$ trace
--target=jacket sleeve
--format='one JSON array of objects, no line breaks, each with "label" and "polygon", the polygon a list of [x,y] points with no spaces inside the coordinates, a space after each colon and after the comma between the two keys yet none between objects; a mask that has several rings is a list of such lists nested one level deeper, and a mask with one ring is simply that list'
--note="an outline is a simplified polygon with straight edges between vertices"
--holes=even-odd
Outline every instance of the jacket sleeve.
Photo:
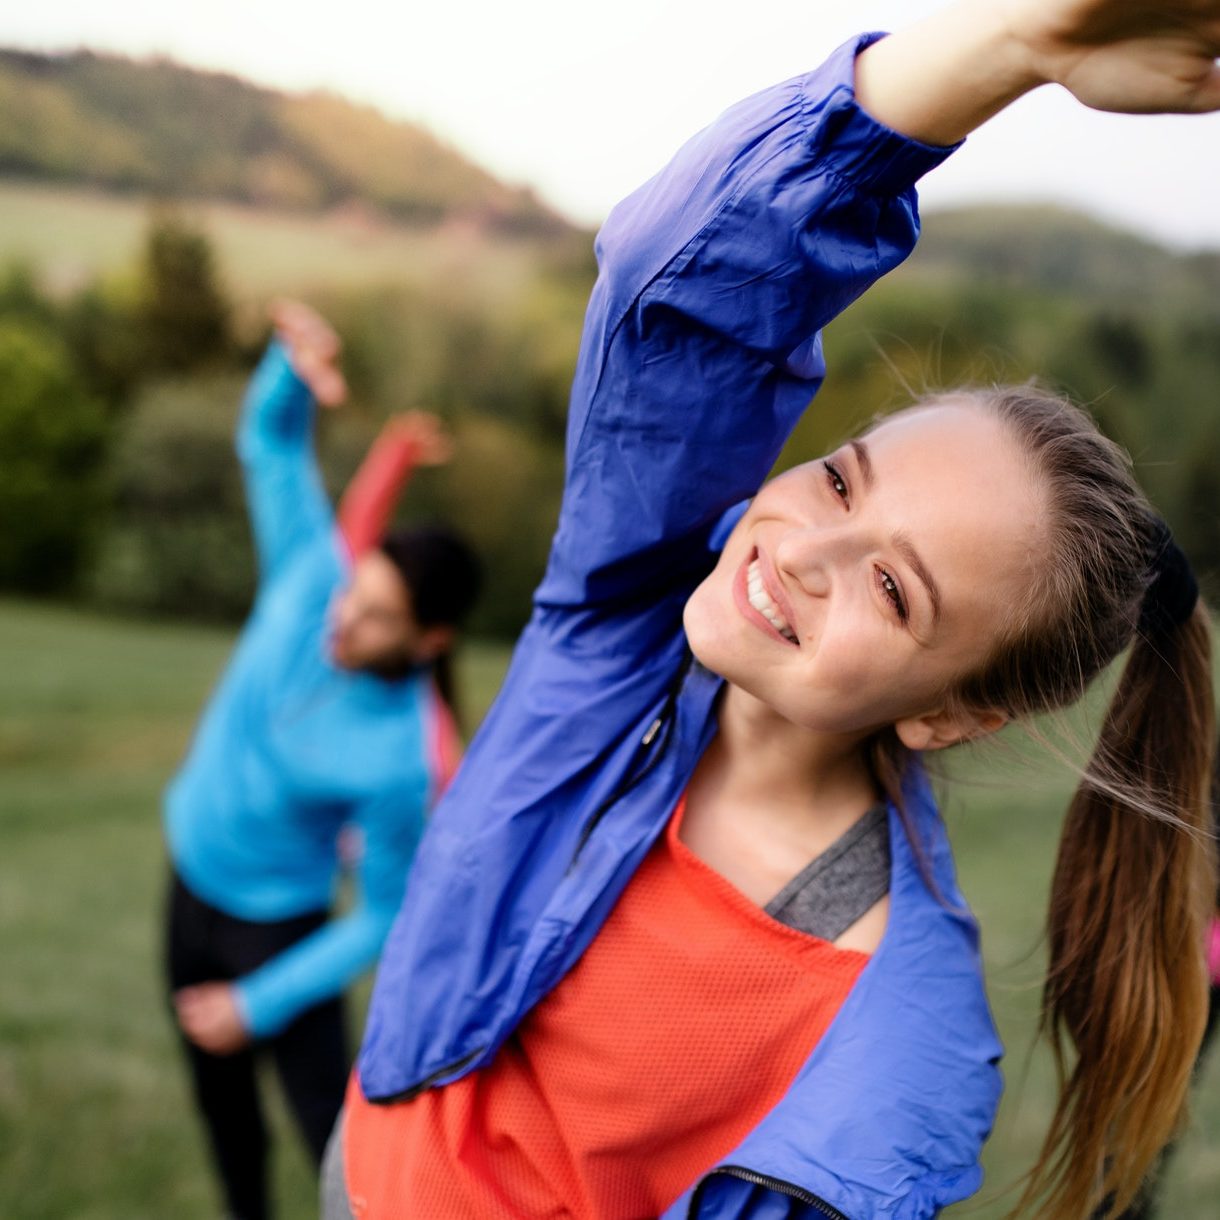
[{"label": "jacket sleeve", "polygon": [[306,1009],[342,993],[360,974],[374,964],[401,902],[407,876],[423,827],[427,794],[422,777],[418,793],[397,791],[369,802],[358,814],[355,823],[363,839],[356,881],[357,894],[351,909],[236,982],[238,1003],[246,1028],[257,1038],[276,1034]]},{"label": "jacket sleeve", "polygon": [[398,434],[390,427],[379,434],[342,497],[338,512],[340,531],[351,557],[356,559],[376,546],[385,534],[399,499],[410,479],[417,461],[416,443]]},{"label": "jacket sleeve", "polygon": [[334,528],[333,514],[324,489],[313,448],[314,406],[311,392],[295,373],[284,346],[273,340],[251,379],[243,402],[236,439],[258,559],[260,588],[265,586],[299,551],[320,539],[329,538]]},{"label": "jacket sleeve", "polygon": [[597,239],[599,274],[587,313],[570,405],[565,493],[558,530],[537,604],[544,607],[586,607],[657,595],[698,577],[714,524],[727,509],[756,492],[823,376],[819,329],[911,251],[919,229],[913,183],[952,151],[923,145],[884,128],[855,103],[854,55],[880,35],[869,35],[842,46],[823,67],[748,98],[687,144],[664,170],[613,210]]}]

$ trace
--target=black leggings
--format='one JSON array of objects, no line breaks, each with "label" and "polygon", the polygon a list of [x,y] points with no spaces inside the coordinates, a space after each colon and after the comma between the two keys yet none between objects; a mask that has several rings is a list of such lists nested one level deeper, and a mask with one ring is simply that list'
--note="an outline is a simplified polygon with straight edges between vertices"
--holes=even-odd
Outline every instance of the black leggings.
[{"label": "black leggings", "polygon": [[[267,1180],[269,1141],[257,1090],[256,1057],[262,1050],[271,1053],[288,1101],[316,1163],[320,1163],[330,1132],[343,1101],[349,1064],[342,1000],[337,997],[308,1010],[278,1034],[230,1056],[213,1056],[181,1038],[193,1080],[196,1101],[209,1133],[214,1160],[224,1188],[227,1210],[235,1220],[262,1220],[269,1215]],[[277,922],[252,922],[231,917],[201,901],[173,876],[168,903],[167,969],[170,992],[195,983],[240,978],[321,926],[329,916],[323,911]]]}]

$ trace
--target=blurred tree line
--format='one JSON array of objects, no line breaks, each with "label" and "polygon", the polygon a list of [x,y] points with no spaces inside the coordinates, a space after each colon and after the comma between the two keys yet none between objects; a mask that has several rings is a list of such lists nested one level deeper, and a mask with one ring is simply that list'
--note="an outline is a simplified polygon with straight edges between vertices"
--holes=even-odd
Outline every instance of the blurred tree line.
[{"label": "blurred tree line", "polygon": [[[93,284],[65,299],[48,297],[29,270],[14,267],[0,278],[0,588],[80,597],[125,610],[236,619],[248,608],[254,566],[231,436],[244,383],[267,338],[264,321],[247,316],[228,299],[209,239],[175,212],[159,212],[150,221],[139,266],[123,283]],[[1020,381],[1034,374],[1084,401],[1133,454],[1142,480],[1199,567],[1216,572],[1220,558],[1220,255],[1178,256],[1090,221],[1023,210],[998,221],[991,210],[932,217],[917,255],[827,329],[828,382],[784,454],[783,465],[818,455],[876,415],[928,389],[968,382]],[[319,449],[328,486],[337,495],[387,415],[412,406],[441,413],[457,436],[458,457],[450,467],[420,473],[403,510],[409,519],[443,517],[467,531],[487,560],[491,584],[473,631],[509,637],[521,626],[543,563],[558,504],[566,400],[592,268],[587,256],[557,258],[510,302],[489,300],[462,283],[356,289],[311,298],[342,333],[353,402],[319,418]]]},{"label": "blurred tree line", "polygon": [[[253,558],[232,435],[246,380],[268,339],[267,323],[229,300],[209,238],[176,211],[162,209],[151,216],[137,269],[121,283],[93,284],[64,300],[43,293],[29,268],[11,267],[0,279],[0,589],[77,597],[122,610],[235,620],[246,612],[253,589]],[[521,626],[544,559],[558,503],[566,398],[591,271],[588,253],[575,261],[566,253],[519,291],[513,316],[466,285],[371,288],[311,296],[342,333],[352,401],[339,411],[318,414],[318,450],[328,487],[337,498],[384,420],[396,411],[419,406],[444,416],[458,442],[460,461],[417,476],[401,510],[406,519],[442,518],[460,525],[486,559],[492,589],[472,630],[507,637]]]}]

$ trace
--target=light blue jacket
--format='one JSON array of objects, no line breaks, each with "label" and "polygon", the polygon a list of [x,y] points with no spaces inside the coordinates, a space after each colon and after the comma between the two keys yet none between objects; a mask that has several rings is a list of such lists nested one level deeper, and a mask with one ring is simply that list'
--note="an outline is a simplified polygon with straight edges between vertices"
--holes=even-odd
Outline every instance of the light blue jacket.
[{"label": "light blue jacket", "polygon": [[[665,170],[615,209],[598,238],[599,277],[589,306],[571,402],[566,491],[549,565],[501,694],[431,824],[379,969],[358,1075],[366,1097],[387,1102],[457,1078],[489,1062],[526,1013],[580,957],[668,819],[716,725],[714,703],[721,681],[698,665],[686,666],[681,607],[710,566],[736,505],[757,490],[824,375],[819,328],[908,253],[918,232],[913,183],[947,154],[888,132],[857,107],[853,96],[854,42],[840,49],[823,68],[746,100],[689,143]],[[737,1149],[671,1205],[666,1217],[926,1217],[979,1187],[978,1157],[999,1100],[998,1044],[983,991],[976,928],[957,889],[943,826],[921,776],[911,775],[908,814],[942,898],[929,891],[899,816],[892,810],[893,872],[888,930],[844,1006],[785,1097]]]},{"label": "light blue jacket", "polygon": [[436,697],[425,674],[394,681],[336,667],[330,659],[327,639],[329,603],[348,580],[348,559],[319,476],[313,452],[313,401],[278,344],[273,344],[253,377],[243,407],[238,440],[259,561],[259,587],[255,605],[220,684],[209,700],[187,758],[165,796],[166,831],[173,865],[191,892],[229,915],[253,921],[282,920],[330,906],[339,872],[337,841],[342,826],[352,825],[363,840],[355,904],[346,913],[236,982],[245,1024],[257,1037],[275,1033],[310,1005],[337,994],[374,962],[398,906],[436,780],[429,756]]}]

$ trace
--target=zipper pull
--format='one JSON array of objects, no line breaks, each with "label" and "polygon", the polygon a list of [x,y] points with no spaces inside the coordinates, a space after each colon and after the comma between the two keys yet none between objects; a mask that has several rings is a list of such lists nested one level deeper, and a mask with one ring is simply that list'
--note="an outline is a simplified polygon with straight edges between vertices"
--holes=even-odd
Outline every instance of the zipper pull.
[{"label": "zipper pull", "polygon": [[653,741],[664,723],[664,716],[658,716],[649,726],[641,740],[641,745],[648,746]]}]

